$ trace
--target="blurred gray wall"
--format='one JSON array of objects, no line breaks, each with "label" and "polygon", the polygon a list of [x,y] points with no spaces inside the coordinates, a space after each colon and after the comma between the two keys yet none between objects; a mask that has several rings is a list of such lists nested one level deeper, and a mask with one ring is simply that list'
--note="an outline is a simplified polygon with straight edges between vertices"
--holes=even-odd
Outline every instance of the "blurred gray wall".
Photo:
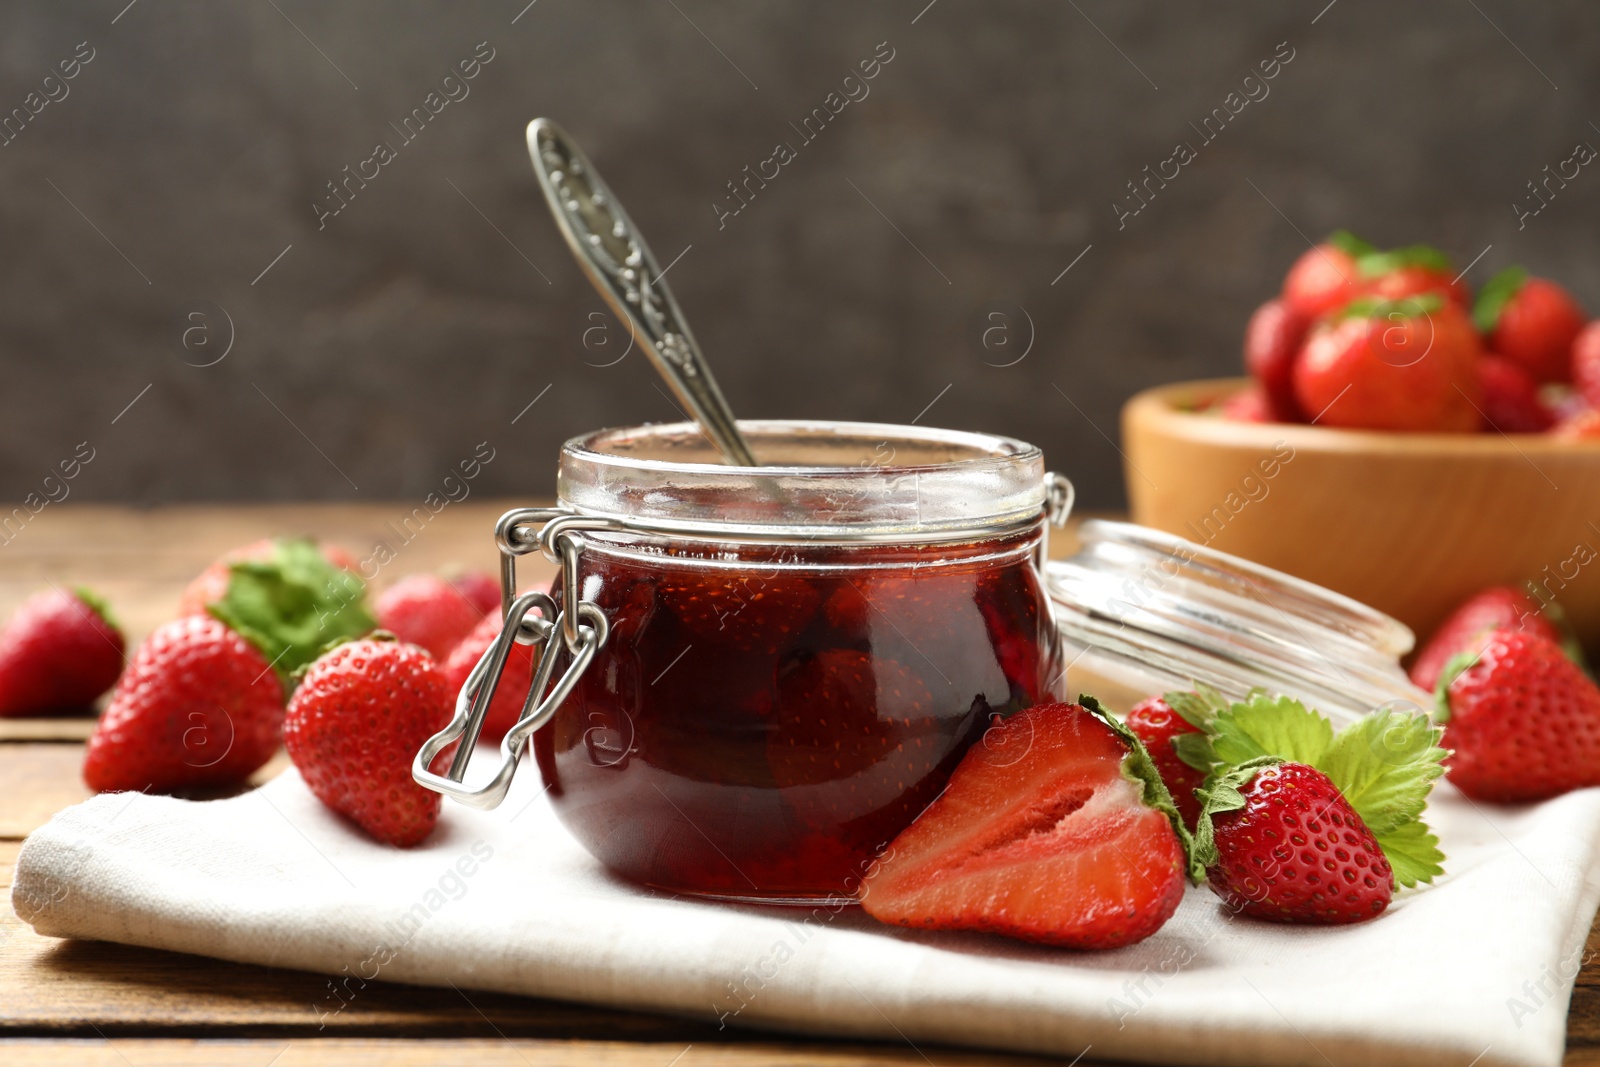
[{"label": "blurred gray wall", "polygon": [[[1534,216],[1528,186],[1600,136],[1600,7],[1578,0],[1522,6],[1503,0],[1202,3],[1030,2],[737,3],[719,0],[504,0],[443,4],[266,0],[35,2],[0,7],[0,113],[11,115],[0,152],[0,492],[8,509],[32,491],[83,500],[421,499],[486,440],[495,451],[471,492],[529,497],[551,493],[558,442],[588,428],[676,417],[654,374],[606,314],[561,245],[532,178],[521,131],[535,115],[555,116],[586,148],[649,237],[735,408],[743,415],[908,421],[1009,433],[1040,443],[1093,507],[1122,502],[1116,409],[1135,390],[1167,380],[1234,373],[1242,322],[1310,239],[1345,225],[1381,243],[1439,243],[1479,282],[1513,261],[1558,278],[1600,311],[1600,168],[1586,167]],[[1161,167],[1181,141],[1197,154],[1133,216],[1128,184]],[[735,215],[727,184],[763,167],[781,141],[795,154]],[[94,457],[65,488],[44,479],[87,440]],[[854,95],[811,141],[801,135],[802,119]],[[870,81],[845,81],[876,54],[891,56]],[[433,104],[418,132],[407,142],[401,120]],[[394,158],[368,164],[381,141]]]}]

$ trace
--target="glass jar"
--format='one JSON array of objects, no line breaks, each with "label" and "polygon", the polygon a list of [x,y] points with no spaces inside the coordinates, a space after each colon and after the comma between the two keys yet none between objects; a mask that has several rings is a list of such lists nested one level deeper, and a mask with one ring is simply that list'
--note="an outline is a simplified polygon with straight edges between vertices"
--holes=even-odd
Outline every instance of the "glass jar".
[{"label": "glass jar", "polygon": [[1079,526],[1080,549],[1073,557],[1047,565],[1047,583],[1061,634],[1069,694],[1092,693],[1119,714],[1151,695],[1190,688],[1196,678],[1237,699],[1256,686],[1294,697],[1342,725],[1381,706],[1420,711],[1430,706],[1431,698],[1411,683],[1398,662],[1414,645],[1412,632],[1396,620],[1328,589],[1152,529],[1123,523],[1089,520]]},{"label": "glass jar", "polygon": [[[936,798],[969,745],[998,718],[1054,696],[1060,677],[1057,637],[1041,578],[1047,512],[1061,520],[1070,506],[1070,485],[1045,473],[1038,448],[1007,438],[905,426],[777,421],[740,423],[763,467],[729,467],[692,424],[661,425],[599,432],[566,443],[560,461],[557,509],[511,512],[500,521],[509,632],[560,651],[543,657],[521,720],[502,744],[502,772],[484,789],[469,790],[459,782],[509,637],[487,652],[458,703],[457,721],[418,756],[418,781],[472,803],[498,802],[528,734],[553,806],[576,838],[607,866],[628,878],[669,891],[768,903],[850,898],[876,853]],[[514,597],[514,556],[537,548],[563,564],[554,591]],[[466,735],[447,776],[426,773],[434,754]]]}]

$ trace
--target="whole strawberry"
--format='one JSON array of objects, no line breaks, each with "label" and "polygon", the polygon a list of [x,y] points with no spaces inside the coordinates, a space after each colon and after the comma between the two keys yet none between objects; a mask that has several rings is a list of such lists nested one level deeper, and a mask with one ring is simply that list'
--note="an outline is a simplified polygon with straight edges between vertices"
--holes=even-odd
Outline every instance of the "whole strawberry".
[{"label": "whole strawberry", "polygon": [[[480,740],[497,741],[516,724],[532,684],[532,676],[536,663],[532,645],[515,644],[510,651],[482,727]],[[502,619],[496,614],[482,619],[469,635],[458,643],[444,663],[443,668],[452,707],[472,670],[501,632]]]},{"label": "whole strawberry", "polygon": [[482,615],[500,614],[502,609],[501,600],[501,583],[499,578],[481,571],[466,571],[450,576],[449,581]]},{"label": "whole strawberry", "polygon": [[460,641],[473,631],[483,617],[483,613],[456,587],[441,577],[430,574],[413,574],[403,578],[380,595],[375,606],[378,625],[403,640],[421,646],[442,662]]},{"label": "whole strawberry", "polygon": [[1464,311],[1471,305],[1470,293],[1444,253],[1428,245],[1413,245],[1381,252],[1373,252],[1358,258],[1359,295],[1392,302],[1429,294],[1436,294]]},{"label": "whole strawberry", "polygon": [[1322,243],[1302,254],[1291,267],[1283,282],[1281,300],[1300,317],[1308,321],[1343,306],[1357,295],[1357,286],[1360,276],[1357,266],[1358,258],[1374,252],[1373,246],[1346,231],[1337,231]]},{"label": "whole strawberry", "polygon": [[1552,436],[1569,441],[1593,441],[1600,440],[1600,408],[1585,408],[1572,414],[1557,424],[1551,431]]},{"label": "whole strawberry", "polygon": [[83,771],[84,781],[95,791],[142,790],[168,792],[189,787],[239,784],[268,761],[279,745],[284,711],[284,686],[264,655],[237,633],[209,615],[177,619],[157,629],[134,653],[89,741]]},{"label": "whole strawberry", "polygon": [[1495,632],[1477,655],[1463,655],[1451,663],[1440,680],[1436,718],[1445,723],[1445,742],[1453,751],[1447,770],[1448,778],[1464,793],[1476,799],[1506,803],[1534,802],[1600,783],[1600,690],[1556,643],[1537,633],[1504,630]]},{"label": "whole strawberry", "polygon": [[1591,408],[1600,408],[1600,321],[1590,323],[1581,330],[1573,341],[1571,361],[1572,383]]},{"label": "whole strawberry", "polygon": [[216,617],[261,649],[277,669],[289,674],[309,664],[325,647],[338,640],[368,634],[376,625],[366,606],[364,582],[354,573],[355,562],[341,550],[302,537],[259,541],[229,552],[209,566],[185,591],[180,606],[181,615],[206,614]]},{"label": "whole strawberry", "polygon": [[1206,819],[1196,843],[1197,858],[1206,866],[1209,886],[1237,913],[1277,922],[1331,924],[1361,922],[1381,914],[1392,898],[1394,875],[1377,839],[1327,775],[1308,765],[1269,757],[1246,764],[1219,779],[1209,790]]},{"label": "whole strawberry", "polygon": [[441,796],[416,784],[411,775],[412,760],[424,742],[450,722],[454,701],[443,671],[424,649],[392,640],[362,639],[338,646],[311,664],[289,704],[283,735],[290,758],[313,793],[327,806],[349,818],[377,840],[399,847],[412,847],[428,836],[438,820]]},{"label": "whole strawberry", "polygon": [[1576,647],[1553,618],[1545,613],[1544,606],[1527,593],[1510,586],[1498,586],[1482,590],[1457,607],[1437,628],[1418,654],[1409,672],[1412,681],[1425,691],[1433,692],[1448,663],[1463,653],[1476,654],[1486,643],[1493,632],[1499,630],[1523,630],[1539,634],[1554,642],[1566,645],[1570,654]]},{"label": "whole strawberry", "polygon": [[1265,392],[1258,384],[1250,388],[1234,393],[1219,401],[1209,409],[1222,418],[1232,421],[1250,423],[1266,423],[1282,421],[1274,414],[1272,404]]},{"label": "whole strawberry", "polygon": [[1486,338],[1489,348],[1515,362],[1540,382],[1563,382],[1572,380],[1572,345],[1588,319],[1568,291],[1550,280],[1531,276],[1523,267],[1511,267],[1494,276],[1485,286],[1472,313],[1476,324]]},{"label": "whole strawberry", "polygon": [[1132,708],[1125,717],[1125,724],[1143,743],[1167,787],[1186,826],[1193,830],[1200,816],[1201,804],[1195,792],[1204,782],[1210,769],[1204,750],[1204,728],[1218,709],[1227,705],[1215,690],[1206,689],[1202,692],[1170,693],[1163,697],[1151,697]]},{"label": "whole strawberry", "polygon": [[1421,714],[1379,708],[1335,733],[1330,720],[1298,701],[1257,691],[1212,715],[1205,728],[1213,774],[1200,792],[1203,807],[1195,835],[1195,859],[1207,868],[1212,889],[1239,913],[1281,922],[1340,923],[1369,919],[1384,910],[1395,887],[1413,887],[1441,875],[1444,856],[1423,818],[1431,788],[1443,772],[1442,729]]},{"label": "whole strawberry", "polygon": [[1295,390],[1303,408],[1321,425],[1358,429],[1424,432],[1470,432],[1480,429],[1478,363],[1481,349],[1471,324],[1459,307],[1433,293],[1392,303],[1362,298],[1314,326],[1295,368]]},{"label": "whole strawberry", "polygon": [[1480,403],[1486,429],[1503,433],[1538,433],[1550,429],[1557,419],[1540,397],[1538,385],[1522,366],[1502,356],[1486,352],[1478,362],[1483,391]]},{"label": "whole strawberry", "polygon": [[18,716],[86,709],[116,682],[124,664],[124,636],[109,616],[104,602],[84,589],[71,593],[53,589],[39,593],[25,601],[0,633],[0,716]]},{"label": "whole strawberry", "polygon": [[1244,340],[1244,360],[1246,368],[1263,390],[1269,403],[1270,419],[1261,421],[1297,422],[1306,420],[1294,393],[1293,372],[1309,324],[1308,320],[1283,300],[1270,300],[1258,307],[1248,322]]}]

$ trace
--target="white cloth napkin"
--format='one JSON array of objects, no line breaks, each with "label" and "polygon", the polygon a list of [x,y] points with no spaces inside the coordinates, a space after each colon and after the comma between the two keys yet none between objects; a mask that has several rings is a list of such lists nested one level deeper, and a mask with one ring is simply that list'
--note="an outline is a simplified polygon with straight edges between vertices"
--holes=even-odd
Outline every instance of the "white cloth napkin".
[{"label": "white cloth napkin", "polygon": [[[1379,920],[1347,928],[1292,928],[1227,917],[1209,890],[1192,887],[1173,920],[1142,944],[1110,953],[1079,954],[975,935],[927,935],[879,925],[857,910],[738,907],[655,895],[612,878],[568,836],[541,795],[530,764],[500,810],[481,814],[446,802],[441,826],[423,847],[403,852],[375,845],[321,806],[292,771],[252,793],[222,801],[190,802],[138,794],[103,795],[61,812],[28,839],[19,857],[13,892],[14,910],[44,935],[108,940],[324,973],[357,990],[362,978],[501,991],[676,1013],[722,1023],[901,1041],[970,1045],[1100,1059],[1242,1065],[1557,1065],[1562,1057],[1568,1000],[1600,893],[1600,790],[1583,791],[1528,809],[1476,807],[1443,784],[1436,792],[1430,818],[1450,857],[1447,877],[1434,887],[1401,895]],[[332,995],[317,1010],[335,1012],[343,1001]]]}]

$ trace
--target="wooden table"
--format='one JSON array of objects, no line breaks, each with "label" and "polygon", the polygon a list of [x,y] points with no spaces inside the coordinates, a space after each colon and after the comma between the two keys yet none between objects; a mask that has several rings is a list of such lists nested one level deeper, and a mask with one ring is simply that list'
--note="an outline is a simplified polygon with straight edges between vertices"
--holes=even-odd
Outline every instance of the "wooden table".
[{"label": "wooden table", "polygon": [[[443,1063],[475,1065],[666,1067],[815,1065],[1040,1064],[1050,1061],[909,1044],[848,1044],[717,1029],[712,1023],[510,996],[371,983],[360,1000],[319,1027],[317,1011],[328,977],[104,943],[69,942],[37,936],[9,908],[10,877],[21,840],[54,812],[87,796],[78,774],[87,719],[0,720],[0,883],[8,890],[0,924],[0,1064],[83,1064],[134,1067],[160,1063],[254,1066]],[[52,505],[0,550],[0,618],[47,583],[88,586],[108,597],[134,641],[172,615],[182,585],[209,560],[229,547],[267,535],[313,533],[364,553],[381,538],[399,553],[378,580],[457,563],[488,568],[495,562],[489,532],[504,503],[470,501],[448,506],[404,544],[397,527],[412,505],[187,507],[152,510]],[[1567,1065],[1600,1062],[1600,940],[1593,932],[1569,1013]],[[257,778],[269,777],[283,766],[281,756]]]}]

